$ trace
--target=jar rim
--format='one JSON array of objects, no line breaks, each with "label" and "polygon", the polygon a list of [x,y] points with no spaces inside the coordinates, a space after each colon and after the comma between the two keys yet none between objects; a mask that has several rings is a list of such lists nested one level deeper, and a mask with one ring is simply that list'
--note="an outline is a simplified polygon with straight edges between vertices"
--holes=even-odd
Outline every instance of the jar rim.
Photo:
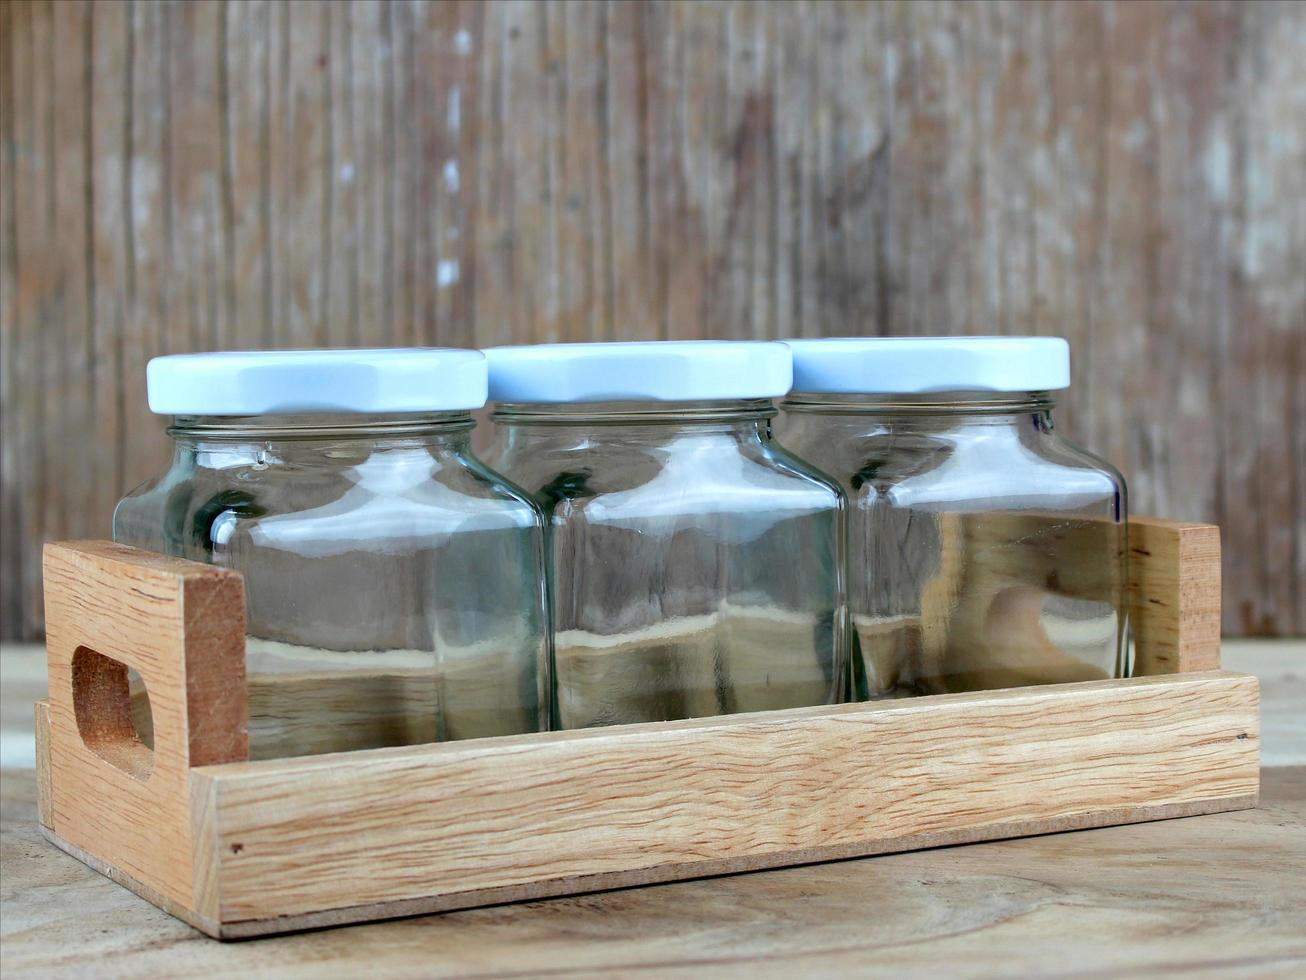
[{"label": "jar rim", "polygon": [[1056,404],[1054,393],[1046,390],[1007,392],[958,390],[943,392],[911,393],[836,393],[795,391],[782,400],[780,408],[787,413],[866,415],[1000,415],[1050,411]]},{"label": "jar rim", "polygon": [[657,402],[624,400],[618,401],[550,403],[501,401],[496,403],[490,417],[495,424],[553,425],[557,426],[721,423],[744,421],[760,421],[774,417],[778,413],[774,403],[770,398],[738,398]]},{"label": "jar rim", "polygon": [[174,438],[191,436],[216,439],[306,439],[414,436],[426,434],[468,431],[476,425],[470,410],[451,410],[443,412],[381,414],[363,413],[287,413],[238,416],[216,415],[175,415],[166,432]]}]

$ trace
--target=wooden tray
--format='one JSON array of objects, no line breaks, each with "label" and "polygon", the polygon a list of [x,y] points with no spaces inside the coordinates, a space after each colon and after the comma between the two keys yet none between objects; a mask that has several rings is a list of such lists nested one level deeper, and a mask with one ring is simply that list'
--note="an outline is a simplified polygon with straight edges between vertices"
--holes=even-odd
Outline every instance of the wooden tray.
[{"label": "wooden tray", "polygon": [[[45,562],[50,698],[36,705],[40,829],[53,844],[212,936],[235,938],[495,903],[896,851],[1252,807],[1258,795],[1258,690],[1255,678],[1219,671],[1219,545],[1216,527],[1138,519],[1130,532],[1137,677],[663,723],[348,752],[294,759],[248,762],[242,583],[235,573],[102,543],[49,544]],[[139,672],[150,694],[154,750],[143,745],[132,722],[127,666]]]}]

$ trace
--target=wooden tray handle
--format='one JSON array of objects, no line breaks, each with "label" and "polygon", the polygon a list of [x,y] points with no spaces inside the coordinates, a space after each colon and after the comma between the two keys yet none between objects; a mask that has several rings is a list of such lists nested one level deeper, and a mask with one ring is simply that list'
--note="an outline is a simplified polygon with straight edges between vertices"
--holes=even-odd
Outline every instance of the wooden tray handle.
[{"label": "wooden tray handle", "polygon": [[[243,585],[238,573],[100,541],[46,545],[44,567],[51,716],[55,728],[99,759],[143,782],[182,776],[192,766],[243,760],[247,757],[247,698],[245,685]],[[149,698],[155,749],[142,744],[132,720],[128,668],[139,673]]]},{"label": "wooden tray handle", "polygon": [[[242,579],[234,572],[100,542],[46,545],[44,571],[49,681],[48,714],[37,712],[45,736],[42,820],[48,831],[71,847],[93,854],[132,880],[150,883],[149,896],[160,904],[213,913],[205,869],[211,860],[202,843],[202,830],[176,815],[191,813],[191,767],[244,760],[247,756],[247,699],[244,658],[245,623]],[[153,733],[153,750],[139,740],[130,712],[128,668],[138,671],[148,693]]]},{"label": "wooden tray handle", "polygon": [[[1038,608],[1045,592],[1094,601],[1114,601],[1122,585],[1117,574],[1099,558],[1113,549],[1127,549],[1129,620],[1135,643],[1134,676],[1140,676],[1219,669],[1221,579],[1219,527],[1213,525],[1131,516],[1127,536],[1118,534],[1118,526],[1105,521],[1035,513],[1001,512],[960,515],[948,528],[956,538],[952,553],[969,556],[951,572],[953,578],[966,578],[965,586],[948,581],[936,601],[949,623],[944,635],[979,636],[996,626],[1008,625],[1013,635],[1025,638],[1037,632]],[[976,597],[969,607],[956,599],[958,593]],[[1066,560],[1077,553],[1085,556],[1082,562]]]},{"label": "wooden tray handle", "polygon": [[1221,604],[1221,560],[1220,529],[1216,525],[1132,516],[1128,524],[1130,623],[1135,645],[1134,676],[1139,676],[1220,670]]}]

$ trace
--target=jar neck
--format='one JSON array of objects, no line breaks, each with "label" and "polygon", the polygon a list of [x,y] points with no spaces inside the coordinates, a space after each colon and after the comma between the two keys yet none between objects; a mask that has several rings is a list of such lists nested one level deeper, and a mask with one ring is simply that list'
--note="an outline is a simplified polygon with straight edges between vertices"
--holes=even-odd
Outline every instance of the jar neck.
[{"label": "jar neck", "polygon": [[889,394],[839,393],[834,394],[794,392],[785,398],[781,406],[786,413],[900,419],[904,422],[935,420],[961,424],[973,421],[978,424],[1000,424],[1020,421],[1033,415],[1048,419],[1055,402],[1052,393],[1045,391],[1013,392],[954,392]]},{"label": "jar neck", "polygon": [[722,400],[675,402],[611,402],[552,404],[498,403],[491,417],[495,425],[526,428],[646,428],[721,430],[733,428],[753,428],[775,416],[778,412],[770,399],[732,399]]},{"label": "jar neck", "polygon": [[176,443],[178,451],[241,452],[251,448],[276,449],[309,455],[335,452],[346,446],[356,452],[365,448],[377,451],[443,447],[455,450],[470,446],[470,433],[475,423],[469,411],[455,411],[401,415],[331,414],[326,413],[273,415],[246,417],[218,416],[177,416],[167,430]]}]

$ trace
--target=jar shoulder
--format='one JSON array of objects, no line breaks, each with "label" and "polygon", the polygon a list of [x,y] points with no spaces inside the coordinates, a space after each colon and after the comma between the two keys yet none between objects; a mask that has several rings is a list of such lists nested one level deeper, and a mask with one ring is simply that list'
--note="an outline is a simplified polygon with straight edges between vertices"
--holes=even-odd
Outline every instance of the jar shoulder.
[{"label": "jar shoulder", "polygon": [[1122,475],[1110,463],[1053,432],[929,433],[877,431],[835,440],[800,440],[791,447],[836,478],[855,508],[872,505],[945,509],[952,506],[982,509],[1012,507],[1050,509],[1123,509],[1127,489]]},{"label": "jar shoulder", "polygon": [[215,548],[239,540],[249,547],[291,547],[314,541],[332,541],[367,551],[394,549],[409,551],[433,546],[458,534],[495,531],[538,532],[544,523],[541,512],[527,494],[471,457],[414,472],[388,467],[357,467],[345,472],[296,467],[239,467],[170,472],[137,488],[119,502],[114,515],[115,540],[203,559]]},{"label": "jar shoulder", "polygon": [[708,514],[762,510],[834,510],[841,505],[842,495],[835,482],[778,447],[759,441],[722,443],[662,448],[611,445],[500,456],[497,460],[509,477],[525,488],[547,513],[565,509],[570,513],[626,517]]},{"label": "jar shoulder", "polygon": [[1085,448],[1055,433],[1049,433],[1041,442],[1041,456],[1052,464],[1072,469],[1086,470],[1096,474],[1103,481],[1123,490],[1125,482],[1122,472],[1105,459]]}]

